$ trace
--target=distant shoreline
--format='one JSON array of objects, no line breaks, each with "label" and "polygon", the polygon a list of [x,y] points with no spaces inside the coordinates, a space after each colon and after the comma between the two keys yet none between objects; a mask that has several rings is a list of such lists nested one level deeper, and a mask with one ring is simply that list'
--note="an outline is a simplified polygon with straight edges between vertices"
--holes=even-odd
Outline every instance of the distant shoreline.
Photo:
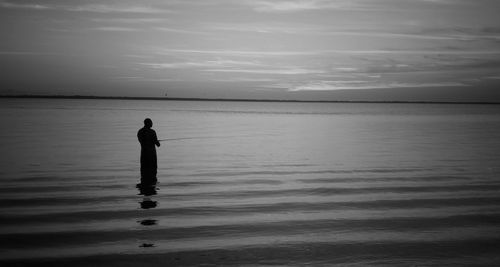
[{"label": "distant shoreline", "polygon": [[139,97],[117,96],[97,96],[75,95],[0,95],[0,98],[17,98],[48,99],[87,99],[92,100],[92,99],[115,100],[146,100],[169,101],[192,101],[237,102],[276,102],[309,103],[366,103],[409,104],[475,104],[496,105],[500,105],[500,102],[474,102],[460,101],[462,102],[454,101],[386,101],[378,100],[380,101],[358,100],[292,100],[270,99],[241,99],[219,98],[190,98],[168,97]]}]

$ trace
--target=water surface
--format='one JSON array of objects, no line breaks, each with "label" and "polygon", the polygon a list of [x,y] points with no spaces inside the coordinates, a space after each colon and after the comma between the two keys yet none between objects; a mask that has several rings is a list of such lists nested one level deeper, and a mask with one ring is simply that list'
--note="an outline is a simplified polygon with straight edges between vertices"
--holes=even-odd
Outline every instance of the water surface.
[{"label": "water surface", "polygon": [[[0,104],[0,144],[3,154],[0,163],[0,260],[33,263],[45,262],[78,265],[135,264],[134,260],[159,265],[196,265],[204,263],[234,265],[410,265],[491,265],[500,261],[500,105],[307,103],[211,102],[114,100],[77,100],[1,99]],[[141,192],[136,187],[139,177],[139,145],[135,136],[145,117],[150,117],[160,138],[167,139],[158,150],[158,177],[160,184],[153,191]]]}]

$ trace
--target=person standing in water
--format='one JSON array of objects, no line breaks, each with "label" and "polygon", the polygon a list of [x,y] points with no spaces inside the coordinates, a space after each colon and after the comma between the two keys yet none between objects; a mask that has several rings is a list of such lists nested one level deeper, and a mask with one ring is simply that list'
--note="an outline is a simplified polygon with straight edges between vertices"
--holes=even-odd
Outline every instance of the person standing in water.
[{"label": "person standing in water", "polygon": [[160,147],[160,143],[157,138],[156,132],[152,129],[153,123],[151,119],[147,118],[144,121],[144,127],[139,130],[137,134],[138,139],[141,146],[141,154],[140,158],[141,168],[141,185],[151,185],[156,184],[157,180],[157,161],[156,146]]}]

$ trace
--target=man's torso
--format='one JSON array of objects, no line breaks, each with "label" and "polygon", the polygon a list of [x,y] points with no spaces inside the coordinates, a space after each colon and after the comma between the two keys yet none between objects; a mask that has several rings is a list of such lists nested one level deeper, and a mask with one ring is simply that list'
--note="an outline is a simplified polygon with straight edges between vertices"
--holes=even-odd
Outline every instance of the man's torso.
[{"label": "man's torso", "polygon": [[142,148],[145,149],[155,149],[155,144],[157,140],[156,134],[154,130],[147,128],[141,128],[138,133],[137,135]]}]

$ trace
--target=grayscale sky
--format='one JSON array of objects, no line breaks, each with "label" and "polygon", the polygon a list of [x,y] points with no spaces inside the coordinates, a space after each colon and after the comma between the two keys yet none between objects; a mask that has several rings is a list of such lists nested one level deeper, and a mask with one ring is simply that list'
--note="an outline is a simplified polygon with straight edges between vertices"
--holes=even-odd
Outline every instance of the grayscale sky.
[{"label": "grayscale sky", "polygon": [[0,94],[45,94],[129,96],[158,96],[228,98],[328,99],[365,92],[385,92],[389,100],[393,94],[412,96],[425,93],[429,98],[435,91],[441,101],[458,97],[491,99],[500,84],[500,1],[494,0],[175,0],[128,1],[64,0],[27,1],[0,0]]}]

